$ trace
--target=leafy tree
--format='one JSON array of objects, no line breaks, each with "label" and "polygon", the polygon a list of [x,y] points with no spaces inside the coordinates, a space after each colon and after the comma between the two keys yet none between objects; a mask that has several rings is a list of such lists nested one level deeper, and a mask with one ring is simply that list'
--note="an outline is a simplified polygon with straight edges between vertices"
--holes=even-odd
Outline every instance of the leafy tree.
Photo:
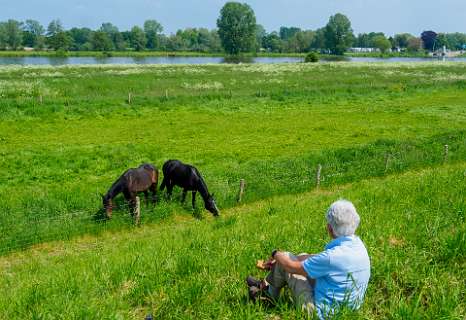
[{"label": "leafy tree", "polygon": [[46,32],[47,37],[46,42],[49,47],[57,51],[59,50],[66,51],[72,46],[72,39],[70,35],[64,31],[63,27],[60,20],[56,19],[57,20],[52,20],[49,24],[47,28],[47,34]]},{"label": "leafy tree", "polygon": [[7,42],[6,27],[6,23],[4,22],[0,22],[0,50],[5,50],[7,46]]},{"label": "leafy tree", "polygon": [[163,28],[161,24],[155,20],[146,20],[144,23],[144,30],[147,41],[147,48],[150,49],[154,50],[159,48],[160,44],[160,34],[163,30]]},{"label": "leafy tree", "polygon": [[355,38],[353,43],[356,47],[365,48],[371,48],[376,47],[374,44],[374,39],[378,37],[382,37],[386,38],[383,32],[371,32],[369,33],[365,33],[359,34],[357,38]]},{"label": "leafy tree", "polygon": [[220,37],[219,38],[219,34],[217,30],[212,30],[210,31],[209,32],[209,43],[210,51],[213,52],[222,52],[223,50]]},{"label": "leafy tree", "polygon": [[197,29],[198,34],[197,37],[197,45],[198,51],[205,52],[217,52],[221,51],[221,43],[217,32],[212,32],[207,29],[203,28],[199,28],[201,29]]},{"label": "leafy tree", "polygon": [[409,39],[408,42],[407,50],[410,52],[418,52],[422,47],[422,41],[421,39],[416,37],[413,37]]},{"label": "leafy tree", "polygon": [[409,39],[413,38],[414,36],[408,33],[404,33],[400,34],[396,34],[394,37],[394,43],[395,47],[403,48],[407,48],[409,43]]},{"label": "leafy tree", "polygon": [[185,39],[181,36],[179,32],[176,33],[169,36],[166,40],[167,41],[166,45],[166,49],[169,51],[182,51],[187,50],[188,45],[185,41]]},{"label": "leafy tree", "polygon": [[436,39],[436,46],[435,44],[436,49],[440,49],[444,47],[442,46],[449,47],[448,40],[445,33],[438,33]]},{"label": "leafy tree", "polygon": [[370,38],[368,34],[366,33],[361,33],[355,38],[354,45],[355,47],[364,48],[369,48],[370,46]]},{"label": "leafy tree", "polygon": [[117,27],[111,23],[107,22],[106,23],[102,23],[101,28],[100,26],[99,31],[103,32],[110,36],[111,35],[119,32],[118,27]]},{"label": "leafy tree", "polygon": [[316,30],[312,41],[311,42],[311,49],[320,50],[324,49],[325,47],[325,28],[321,28]]},{"label": "leafy tree", "polygon": [[37,21],[28,19],[25,23],[23,29],[23,43],[25,46],[37,48],[42,48],[44,43],[43,36],[43,35],[45,31],[44,27]]},{"label": "leafy tree", "polygon": [[384,36],[383,35],[379,35],[375,37],[372,40],[373,46],[378,49],[383,53],[384,53],[389,49],[391,48],[391,44],[389,40]]},{"label": "leafy tree", "polygon": [[173,51],[186,51],[209,52],[221,52],[221,45],[220,40],[218,34],[215,30],[210,31],[204,28],[188,28],[184,30],[178,30],[176,34],[172,35],[168,38],[160,37],[161,44],[165,49]]},{"label": "leafy tree", "polygon": [[10,19],[4,24],[6,39],[6,43],[10,49],[16,50],[17,49],[21,46],[22,42],[22,36],[23,36],[21,28],[22,28],[22,23],[18,21],[11,19]]},{"label": "leafy tree", "polygon": [[72,45],[72,38],[67,32],[61,31],[54,35],[47,38],[47,42],[48,46],[56,51],[61,50],[61,51],[65,51],[69,50]]},{"label": "leafy tree", "polygon": [[137,26],[135,26],[131,29],[131,33],[130,38],[132,48],[137,51],[142,51],[145,49],[147,41],[144,31],[144,30]]},{"label": "leafy tree", "polygon": [[301,29],[296,27],[286,27],[282,26],[279,31],[279,35],[282,40],[287,40],[291,38],[299,32],[301,31]]},{"label": "leafy tree", "polygon": [[47,28],[47,36],[50,37],[55,35],[59,33],[64,31],[61,21],[58,19],[54,20],[52,20],[49,24]]},{"label": "leafy tree", "polygon": [[313,41],[316,32],[308,30],[310,31],[300,31],[296,33],[291,37],[286,40],[284,40],[284,51],[287,52],[298,53],[307,52],[310,50],[312,41]]},{"label": "leafy tree", "polygon": [[220,15],[217,21],[218,31],[223,47],[227,53],[236,55],[242,52],[250,51],[254,45],[256,33],[256,20],[255,15],[251,7],[247,4],[243,4],[236,2],[227,2],[221,10]]},{"label": "leafy tree", "polygon": [[256,52],[260,51],[260,49],[265,47],[264,44],[264,39],[267,35],[267,33],[265,29],[262,25],[258,24],[256,24],[255,37],[255,44]]},{"label": "leafy tree", "polygon": [[279,53],[283,51],[284,43],[282,39],[279,36],[277,32],[273,32],[269,34],[264,38],[264,45],[266,50],[270,52]]},{"label": "leafy tree", "polygon": [[342,55],[350,47],[353,42],[353,38],[354,38],[350,20],[343,14],[338,13],[335,15],[330,17],[329,21],[325,28],[324,35],[325,33],[325,40],[326,48],[330,50],[330,52],[337,55]]},{"label": "leafy tree", "polygon": [[107,33],[103,31],[97,31],[92,33],[91,40],[92,49],[96,51],[110,51],[114,49],[112,41]]},{"label": "leafy tree", "polygon": [[112,38],[113,43],[116,50],[121,51],[126,50],[126,49],[128,45],[123,36],[121,32],[117,32],[119,33],[115,33]]},{"label": "leafy tree", "polygon": [[78,51],[82,50],[88,50],[92,49],[91,45],[90,43],[92,34],[92,30],[88,28],[73,28],[68,31],[68,33],[72,40],[72,45],[69,49]]},{"label": "leafy tree", "polygon": [[463,45],[466,45],[466,34],[462,33],[450,33],[445,35],[446,37],[447,45],[449,49],[454,50],[460,50],[464,49]]},{"label": "leafy tree", "polygon": [[423,45],[426,50],[433,51],[436,49],[436,43],[437,33],[436,33],[433,31],[424,31],[423,33],[422,31],[421,37],[423,44]]}]

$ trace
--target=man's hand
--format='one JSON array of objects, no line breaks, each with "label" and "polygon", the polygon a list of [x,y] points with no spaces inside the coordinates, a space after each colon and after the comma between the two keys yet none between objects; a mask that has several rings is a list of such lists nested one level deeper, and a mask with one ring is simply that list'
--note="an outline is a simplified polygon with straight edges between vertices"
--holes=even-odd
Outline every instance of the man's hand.
[{"label": "man's hand", "polygon": [[274,259],[270,258],[270,259],[266,261],[262,260],[258,260],[256,264],[256,266],[258,269],[265,270],[271,270],[276,261]]},{"label": "man's hand", "polygon": [[276,262],[276,260],[272,258],[268,258],[270,259],[265,262],[264,261],[264,266],[266,269],[267,270],[271,270],[274,265]]},{"label": "man's hand", "polygon": [[301,261],[297,259],[295,260],[291,259],[288,254],[278,251],[274,254],[275,261],[282,266],[286,272],[294,274],[298,274],[306,277],[308,276],[302,265]]}]

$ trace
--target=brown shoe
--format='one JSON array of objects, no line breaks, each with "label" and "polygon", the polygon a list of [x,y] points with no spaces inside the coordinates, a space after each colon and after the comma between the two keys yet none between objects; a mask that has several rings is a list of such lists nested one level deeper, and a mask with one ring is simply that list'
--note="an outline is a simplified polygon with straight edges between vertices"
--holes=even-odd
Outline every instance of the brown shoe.
[{"label": "brown shoe", "polygon": [[254,287],[252,286],[259,288],[263,288],[264,286],[264,285],[263,281],[258,279],[251,276],[249,276],[246,278],[246,282],[249,288],[250,287]]},{"label": "brown shoe", "polygon": [[268,286],[263,289],[261,289],[255,286],[252,286],[248,288],[248,292],[250,300],[254,302],[259,301],[259,302],[271,307],[275,305],[275,300],[269,295],[268,290]]}]

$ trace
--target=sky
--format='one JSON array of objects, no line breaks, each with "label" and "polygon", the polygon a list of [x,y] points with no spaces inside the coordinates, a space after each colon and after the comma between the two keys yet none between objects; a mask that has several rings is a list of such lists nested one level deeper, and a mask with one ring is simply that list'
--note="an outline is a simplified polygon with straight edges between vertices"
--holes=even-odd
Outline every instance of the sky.
[{"label": "sky", "polygon": [[[359,33],[375,31],[390,35],[407,32],[417,35],[428,29],[438,32],[459,32],[466,33],[466,0],[297,0],[242,0],[251,6],[255,12],[258,23],[262,24],[268,32],[277,30],[282,26],[293,26],[313,30],[324,26],[330,16],[338,12],[347,15],[351,21],[354,32]],[[11,18],[22,21],[29,19],[39,20],[45,27],[53,19],[59,18],[66,29],[73,27],[88,27],[95,30],[104,22],[111,22],[122,30],[128,30],[135,25],[142,26],[145,20],[154,19],[160,22],[164,28],[164,33],[169,34],[188,27],[196,27],[215,28],[220,9],[228,1],[216,0],[0,0],[0,22]]]}]

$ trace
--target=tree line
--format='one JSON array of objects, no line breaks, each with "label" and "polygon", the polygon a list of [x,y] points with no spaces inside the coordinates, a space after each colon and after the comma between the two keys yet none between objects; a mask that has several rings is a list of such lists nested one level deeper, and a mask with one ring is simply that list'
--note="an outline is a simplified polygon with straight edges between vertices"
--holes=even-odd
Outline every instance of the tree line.
[{"label": "tree line", "polygon": [[466,50],[466,33],[439,33],[429,30],[418,36],[405,33],[388,36],[381,32],[362,33],[354,36],[350,20],[344,15],[339,13],[331,16],[325,26],[316,30],[303,30],[297,27],[282,27],[277,31],[267,32],[262,25],[256,23],[255,13],[249,5],[236,2],[227,2],[220,12],[216,29],[210,30],[203,28],[188,28],[169,35],[163,34],[163,27],[157,20],[146,20],[142,26],[135,26],[126,31],[121,31],[111,23],[103,23],[99,29],[81,28],[76,27],[65,30],[60,20],[52,20],[46,28],[35,20],[18,21],[11,19],[0,23],[0,50],[21,50],[25,48],[33,48],[37,50],[76,51],[124,51],[128,50],[141,51],[149,50],[156,51],[187,51],[209,53],[220,53],[237,54],[249,52],[295,53],[304,53],[312,51],[341,55],[350,48],[374,48],[383,53],[392,50],[398,51],[417,52],[425,50],[434,51],[444,46],[451,50]]}]

